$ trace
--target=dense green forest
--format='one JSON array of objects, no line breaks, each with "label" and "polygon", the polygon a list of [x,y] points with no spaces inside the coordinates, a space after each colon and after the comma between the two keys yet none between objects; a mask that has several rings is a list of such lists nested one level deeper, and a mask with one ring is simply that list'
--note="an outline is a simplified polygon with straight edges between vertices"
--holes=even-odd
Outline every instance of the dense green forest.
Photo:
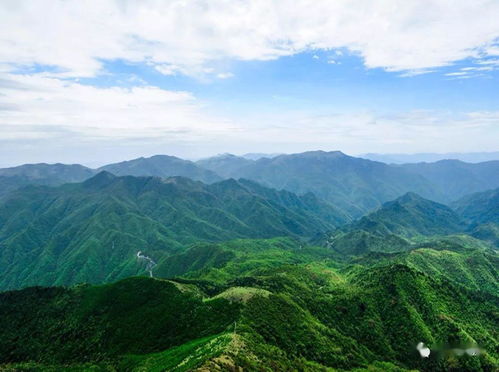
[{"label": "dense green forest", "polygon": [[[328,367],[344,370],[362,369],[387,370],[417,369],[425,371],[457,369],[470,370],[493,370],[497,364],[497,256],[491,251],[458,245],[442,249],[439,242],[396,255],[386,255],[372,263],[373,257],[356,257],[341,263],[328,248],[304,247],[297,239],[277,238],[272,240],[238,240],[225,243],[195,245],[183,253],[165,260],[155,270],[156,275],[171,279],[133,278],[102,286],[80,285],[69,289],[35,287],[19,291],[5,292],[0,296],[0,320],[2,331],[0,359],[7,366],[18,368],[86,368],[91,365],[104,370],[190,370],[195,367],[214,365],[228,370],[236,365],[249,370],[286,370],[296,368],[303,370],[323,370]],[[421,341],[435,350],[451,344],[453,348],[478,345],[482,351],[478,357],[450,355],[437,351],[428,359],[421,359],[415,345]],[[473,267],[465,265],[473,259]]]},{"label": "dense green forest", "polygon": [[[499,201],[494,162],[476,167],[453,162],[396,166],[349,157],[341,153],[314,152],[253,160],[227,155],[194,163],[171,157],[156,157],[109,165],[99,172],[79,166],[24,166],[0,171],[0,182],[7,182],[0,200],[0,354],[0,371],[472,371],[496,371],[499,365]],[[445,193],[444,183],[454,181],[468,173],[466,188]],[[428,358],[422,357],[417,346],[421,342],[432,351]],[[490,172],[488,191],[479,185],[486,172]],[[252,179],[224,179],[236,175]],[[439,177],[434,173],[447,165]]]}]

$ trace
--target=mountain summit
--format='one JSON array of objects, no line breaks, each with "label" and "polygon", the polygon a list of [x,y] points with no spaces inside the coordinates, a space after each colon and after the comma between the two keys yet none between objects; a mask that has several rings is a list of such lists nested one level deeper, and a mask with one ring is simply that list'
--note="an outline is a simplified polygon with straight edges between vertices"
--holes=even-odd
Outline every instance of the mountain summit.
[{"label": "mountain summit", "polygon": [[353,225],[356,229],[360,229],[371,232],[381,234],[389,233],[409,237],[420,235],[445,235],[464,231],[465,225],[458,215],[450,208],[442,204],[425,199],[413,192],[409,192],[395,200],[383,204],[383,206],[376,211],[362,218]]},{"label": "mountain summit", "polygon": [[107,165],[100,168],[99,170],[105,170],[119,176],[129,175],[136,176],[151,176],[162,177],[181,176],[186,177],[206,183],[212,183],[221,180],[221,177],[210,170],[199,167],[193,162],[172,156],[162,155],[156,155],[148,158],[139,158],[127,161]]}]

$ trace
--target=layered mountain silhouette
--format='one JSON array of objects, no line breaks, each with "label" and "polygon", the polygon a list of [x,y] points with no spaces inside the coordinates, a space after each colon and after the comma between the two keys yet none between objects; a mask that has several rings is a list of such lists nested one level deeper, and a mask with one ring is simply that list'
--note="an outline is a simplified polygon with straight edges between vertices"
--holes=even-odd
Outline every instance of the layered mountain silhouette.
[{"label": "layered mountain silhouette", "polygon": [[[311,152],[253,160],[225,155],[195,163],[162,156],[115,164],[100,172],[79,166],[31,165],[2,171],[0,178],[12,185],[0,201],[0,290],[0,357],[0,369],[66,371],[91,370],[266,370],[423,371],[492,371],[497,365],[497,323],[499,267],[498,189],[479,191],[496,183],[494,175],[480,182],[496,165],[447,162],[396,166],[350,157],[339,152]],[[423,360],[415,347],[422,341],[432,352]],[[448,205],[441,204],[469,190],[477,191]],[[154,261],[152,269],[136,257],[138,252]]]},{"label": "layered mountain silhouette", "polygon": [[[450,203],[468,194],[499,187],[499,160],[473,164],[454,160],[446,160],[430,163],[394,165],[348,156],[338,151],[327,152],[321,151],[312,151],[298,154],[246,158],[227,154],[201,160],[196,163],[171,156],[159,155],[148,158],[141,158],[104,166],[99,169],[108,171],[116,175],[151,176],[163,177],[180,176],[207,183],[211,183],[230,178],[238,179],[243,178],[255,181],[268,187],[287,190],[302,195],[310,192],[334,205],[352,218],[357,218],[377,208],[387,201],[392,200],[408,192],[414,192],[426,198],[443,203]],[[82,166],[57,164],[53,165],[35,164],[0,170],[0,197],[19,187],[29,184],[57,185],[68,182],[79,182],[99,172]]]},{"label": "layered mountain silhouette", "polygon": [[69,165],[63,164],[49,164],[42,163],[38,164],[28,164],[15,167],[0,169],[0,197],[9,193],[9,192],[21,187],[32,184],[43,185],[49,185],[53,186],[73,182],[81,182],[96,174],[96,171],[78,164]]},{"label": "layered mountain silhouette", "polygon": [[104,171],[80,184],[69,184],[55,188],[31,186],[15,192],[0,205],[0,261],[5,269],[0,284],[3,289],[36,284],[70,284],[82,281],[101,282],[135,274],[140,269],[134,261],[136,250],[146,251],[159,257],[173,252],[184,245],[198,241],[218,241],[243,237],[262,238],[277,236],[309,236],[331,229],[348,221],[344,215],[333,207],[312,195],[298,196],[287,191],[272,190],[249,181],[227,180],[210,185],[180,177],[163,179],[150,177],[116,176]]},{"label": "layered mountain silhouette", "polygon": [[412,237],[420,235],[430,236],[435,235],[445,235],[462,232],[464,231],[466,226],[457,213],[453,211],[450,207],[425,199],[414,193],[410,192],[392,201],[386,203],[378,210],[362,218],[349,228],[367,231],[381,236],[393,234],[405,237]]},{"label": "layered mountain silhouette", "polygon": [[129,175],[136,176],[150,176],[163,177],[180,176],[189,178],[207,183],[212,183],[221,180],[221,177],[209,170],[199,167],[195,163],[172,156],[162,155],[158,155],[147,158],[141,158],[107,165],[98,169],[104,170],[119,176]]},{"label": "layered mountain silhouette", "polygon": [[[386,164],[348,156],[338,151],[333,152],[313,151],[299,154],[283,155],[272,158],[262,158],[233,171],[230,176],[250,179],[270,187],[289,190],[299,194],[311,192],[343,209],[353,216],[357,217],[389,200],[393,199],[409,191],[413,191],[422,195],[433,196],[432,187],[424,178],[402,169],[390,166]],[[240,162],[240,160],[226,157],[224,161]]]}]

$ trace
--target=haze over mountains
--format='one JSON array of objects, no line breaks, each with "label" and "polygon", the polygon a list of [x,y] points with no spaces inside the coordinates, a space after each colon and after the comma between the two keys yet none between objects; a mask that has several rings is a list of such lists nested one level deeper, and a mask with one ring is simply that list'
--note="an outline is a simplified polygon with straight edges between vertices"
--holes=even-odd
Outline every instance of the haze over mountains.
[{"label": "haze over mountains", "polygon": [[255,181],[268,187],[287,190],[302,195],[309,192],[333,204],[351,217],[356,218],[378,207],[383,203],[411,191],[429,199],[445,203],[454,201],[468,194],[494,188],[499,186],[499,161],[491,161],[475,164],[452,160],[429,163],[394,165],[348,156],[338,151],[329,152],[313,151],[298,154],[278,155],[272,158],[260,158],[256,160],[226,154],[194,162],[164,155],[136,159],[104,166],[96,170],[76,165],[28,165],[0,170],[0,181],[3,186],[0,196],[19,186],[32,183],[56,185],[66,182],[79,182],[102,170],[106,170],[116,175],[153,176],[161,177],[182,176],[207,183],[211,183],[230,178],[238,179],[243,178]]},{"label": "haze over mountains", "polygon": [[[0,291],[0,356],[0,370],[155,370],[190,371],[200,367],[206,370],[289,370],[320,371],[330,368],[348,371],[445,371],[449,370],[492,371],[498,364],[497,310],[499,306],[499,160],[474,164],[453,160],[430,163],[391,165],[334,152],[317,151],[252,159],[227,154],[194,162],[164,155],[132,160],[92,169],[78,165],[34,164],[0,170],[0,181],[4,185],[0,199]],[[439,352],[443,344],[458,348],[480,347],[477,357]],[[432,357],[423,360],[414,347],[419,341],[432,346]],[[136,257],[139,251],[155,262],[150,270]]]},{"label": "haze over mountains", "polygon": [[464,162],[475,163],[495,160],[499,160],[499,152],[484,152],[462,153],[426,153],[404,154],[386,154],[366,153],[358,156],[366,159],[388,163],[402,164],[407,163],[434,162],[442,160],[459,160]]}]

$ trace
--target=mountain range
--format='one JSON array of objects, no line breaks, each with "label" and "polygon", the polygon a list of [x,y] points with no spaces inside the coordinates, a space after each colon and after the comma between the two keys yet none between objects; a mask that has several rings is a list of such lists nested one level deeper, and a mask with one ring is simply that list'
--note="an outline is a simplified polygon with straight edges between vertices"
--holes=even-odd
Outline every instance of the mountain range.
[{"label": "mountain range", "polygon": [[[347,156],[340,152],[315,152],[250,159],[226,154],[194,163],[169,156],[157,156],[108,165],[96,170],[76,165],[30,165],[0,170],[0,182],[7,186],[0,197],[0,297],[0,370],[11,371],[308,371],[494,371],[499,363],[498,323],[499,299],[499,213],[498,162],[471,164],[455,161],[394,165]],[[431,350],[429,358],[422,358],[417,345],[422,343]]]},{"label": "mountain range", "polygon": [[231,178],[237,179],[242,178],[255,181],[267,187],[286,190],[302,195],[310,192],[332,204],[352,218],[357,218],[389,201],[409,192],[414,192],[426,198],[447,204],[455,201],[469,194],[499,187],[499,160],[474,164],[453,160],[413,164],[393,165],[349,156],[339,152],[310,151],[306,153],[257,158],[257,160],[226,154],[193,162],[171,156],[161,155],[106,165],[96,170],[77,165],[47,164],[26,165],[12,168],[0,169],[0,197],[17,188],[30,184],[58,185],[68,182],[78,182],[90,177],[100,171],[105,170],[116,175],[151,176],[161,177],[182,176],[207,183],[211,183]]},{"label": "mountain range", "polygon": [[118,177],[104,171],[80,184],[68,184],[54,188],[42,186],[30,186],[10,194],[0,206],[0,262],[4,269],[0,284],[3,289],[38,284],[74,284],[82,281],[96,283],[120,278],[138,273],[140,268],[135,261],[135,253],[141,250],[158,257],[175,251],[185,245],[199,241],[218,241],[239,238],[266,238],[276,236],[311,236],[331,229],[348,221],[347,217],[333,207],[310,194],[299,196],[287,191],[276,191],[245,180],[228,180],[209,185],[181,177],[161,179],[156,177]]},{"label": "mountain range", "polygon": [[359,155],[359,157],[371,160],[384,162],[390,164],[420,163],[421,162],[436,162],[442,160],[459,160],[463,162],[476,163],[495,160],[499,160],[499,151],[493,152],[483,152],[461,153],[425,153],[403,154],[384,154],[368,153]]}]

